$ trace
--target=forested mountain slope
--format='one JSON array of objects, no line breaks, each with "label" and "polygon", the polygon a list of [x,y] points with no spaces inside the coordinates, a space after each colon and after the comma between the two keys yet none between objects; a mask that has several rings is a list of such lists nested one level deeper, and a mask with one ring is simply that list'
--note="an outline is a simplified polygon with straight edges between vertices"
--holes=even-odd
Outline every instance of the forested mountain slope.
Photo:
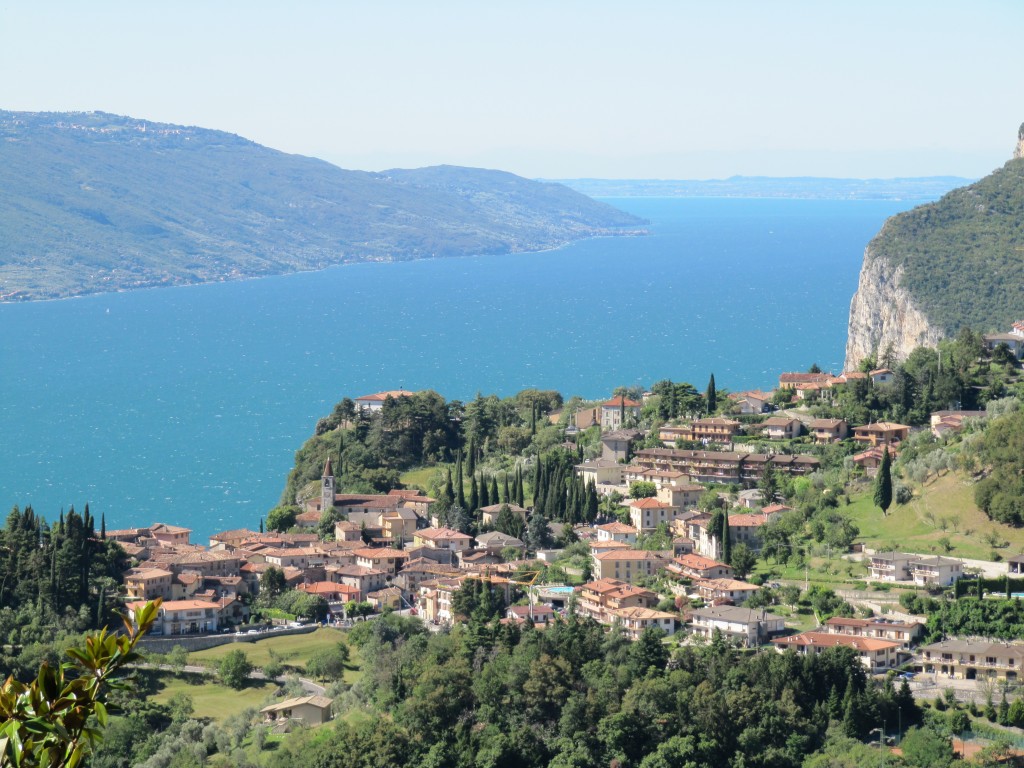
[{"label": "forested mountain slope", "polygon": [[555,247],[584,237],[632,231],[643,221],[562,186],[531,181],[504,172],[450,167],[371,173],[345,170],[317,159],[283,153],[225,132],[152,122],[102,113],[25,113],[0,111],[0,299],[39,299],[146,286],[197,283],[321,268],[338,263],[532,251]]}]

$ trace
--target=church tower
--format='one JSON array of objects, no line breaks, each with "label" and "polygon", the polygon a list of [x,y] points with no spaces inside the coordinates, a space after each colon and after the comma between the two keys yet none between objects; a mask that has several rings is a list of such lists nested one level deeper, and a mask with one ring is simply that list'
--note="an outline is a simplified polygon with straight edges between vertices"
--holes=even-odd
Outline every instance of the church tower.
[{"label": "church tower", "polygon": [[335,480],[332,467],[331,459],[329,456],[326,461],[322,476],[321,489],[321,512],[328,511],[333,509],[335,500]]}]

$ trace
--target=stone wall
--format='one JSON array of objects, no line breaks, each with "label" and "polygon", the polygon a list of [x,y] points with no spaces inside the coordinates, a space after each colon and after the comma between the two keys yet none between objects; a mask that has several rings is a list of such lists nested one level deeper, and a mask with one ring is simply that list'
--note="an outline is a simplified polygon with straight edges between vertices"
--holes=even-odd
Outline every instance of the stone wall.
[{"label": "stone wall", "polygon": [[[260,630],[258,634],[230,633],[210,635],[186,635],[170,637],[145,637],[139,642],[144,651],[164,654],[169,652],[176,646],[183,646],[188,652],[197,651],[232,643],[250,643],[266,638],[310,633],[315,631],[320,625],[314,624],[301,627],[283,629],[270,632]],[[255,629],[264,630],[268,625],[246,625],[247,629]]]}]

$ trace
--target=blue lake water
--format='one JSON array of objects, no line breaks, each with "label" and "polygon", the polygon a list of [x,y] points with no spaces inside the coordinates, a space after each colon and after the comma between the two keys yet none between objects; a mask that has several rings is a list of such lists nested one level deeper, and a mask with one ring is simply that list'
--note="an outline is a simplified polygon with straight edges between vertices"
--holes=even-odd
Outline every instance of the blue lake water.
[{"label": "blue lake water", "polygon": [[591,397],[606,396],[616,385],[650,384],[659,379],[689,380],[702,390],[712,371],[720,388],[769,387],[782,370],[803,370],[816,361],[825,370],[842,367],[848,309],[865,246],[887,217],[917,202],[627,198],[608,201],[651,221],[649,237],[596,239],[545,253],[352,266],[260,280],[95,296],[72,300],[0,307],[0,505],[32,505],[51,520],[71,504],[105,516],[110,529],[161,521],[193,527],[198,542],[217,530],[258,525],[259,517],[277,502],[296,449],[338,399],[389,389],[434,389],[449,398],[470,399],[479,391],[506,396],[531,386]]}]

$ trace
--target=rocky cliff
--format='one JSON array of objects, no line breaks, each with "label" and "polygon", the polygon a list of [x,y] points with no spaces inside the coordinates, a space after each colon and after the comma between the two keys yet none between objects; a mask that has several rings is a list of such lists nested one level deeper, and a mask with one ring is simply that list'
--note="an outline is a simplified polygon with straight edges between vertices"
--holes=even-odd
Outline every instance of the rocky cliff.
[{"label": "rocky cliff", "polygon": [[904,358],[918,345],[935,345],[945,335],[942,329],[934,327],[925,315],[915,304],[910,292],[902,285],[903,269],[899,267],[894,268],[886,259],[875,254],[870,244],[866,249],[857,289],[851,304],[844,370],[856,370],[862,359],[870,356],[883,357],[890,349],[897,358]]},{"label": "rocky cliff", "polygon": [[931,345],[965,327],[982,332],[1008,329],[1011,323],[1024,317],[1024,124],[1018,133],[1014,158],[978,182],[950,192],[937,201],[891,217],[867,247],[857,289],[851,303],[845,369],[855,369],[864,358],[873,355],[881,358],[890,351],[898,359],[904,358],[918,345]]}]

